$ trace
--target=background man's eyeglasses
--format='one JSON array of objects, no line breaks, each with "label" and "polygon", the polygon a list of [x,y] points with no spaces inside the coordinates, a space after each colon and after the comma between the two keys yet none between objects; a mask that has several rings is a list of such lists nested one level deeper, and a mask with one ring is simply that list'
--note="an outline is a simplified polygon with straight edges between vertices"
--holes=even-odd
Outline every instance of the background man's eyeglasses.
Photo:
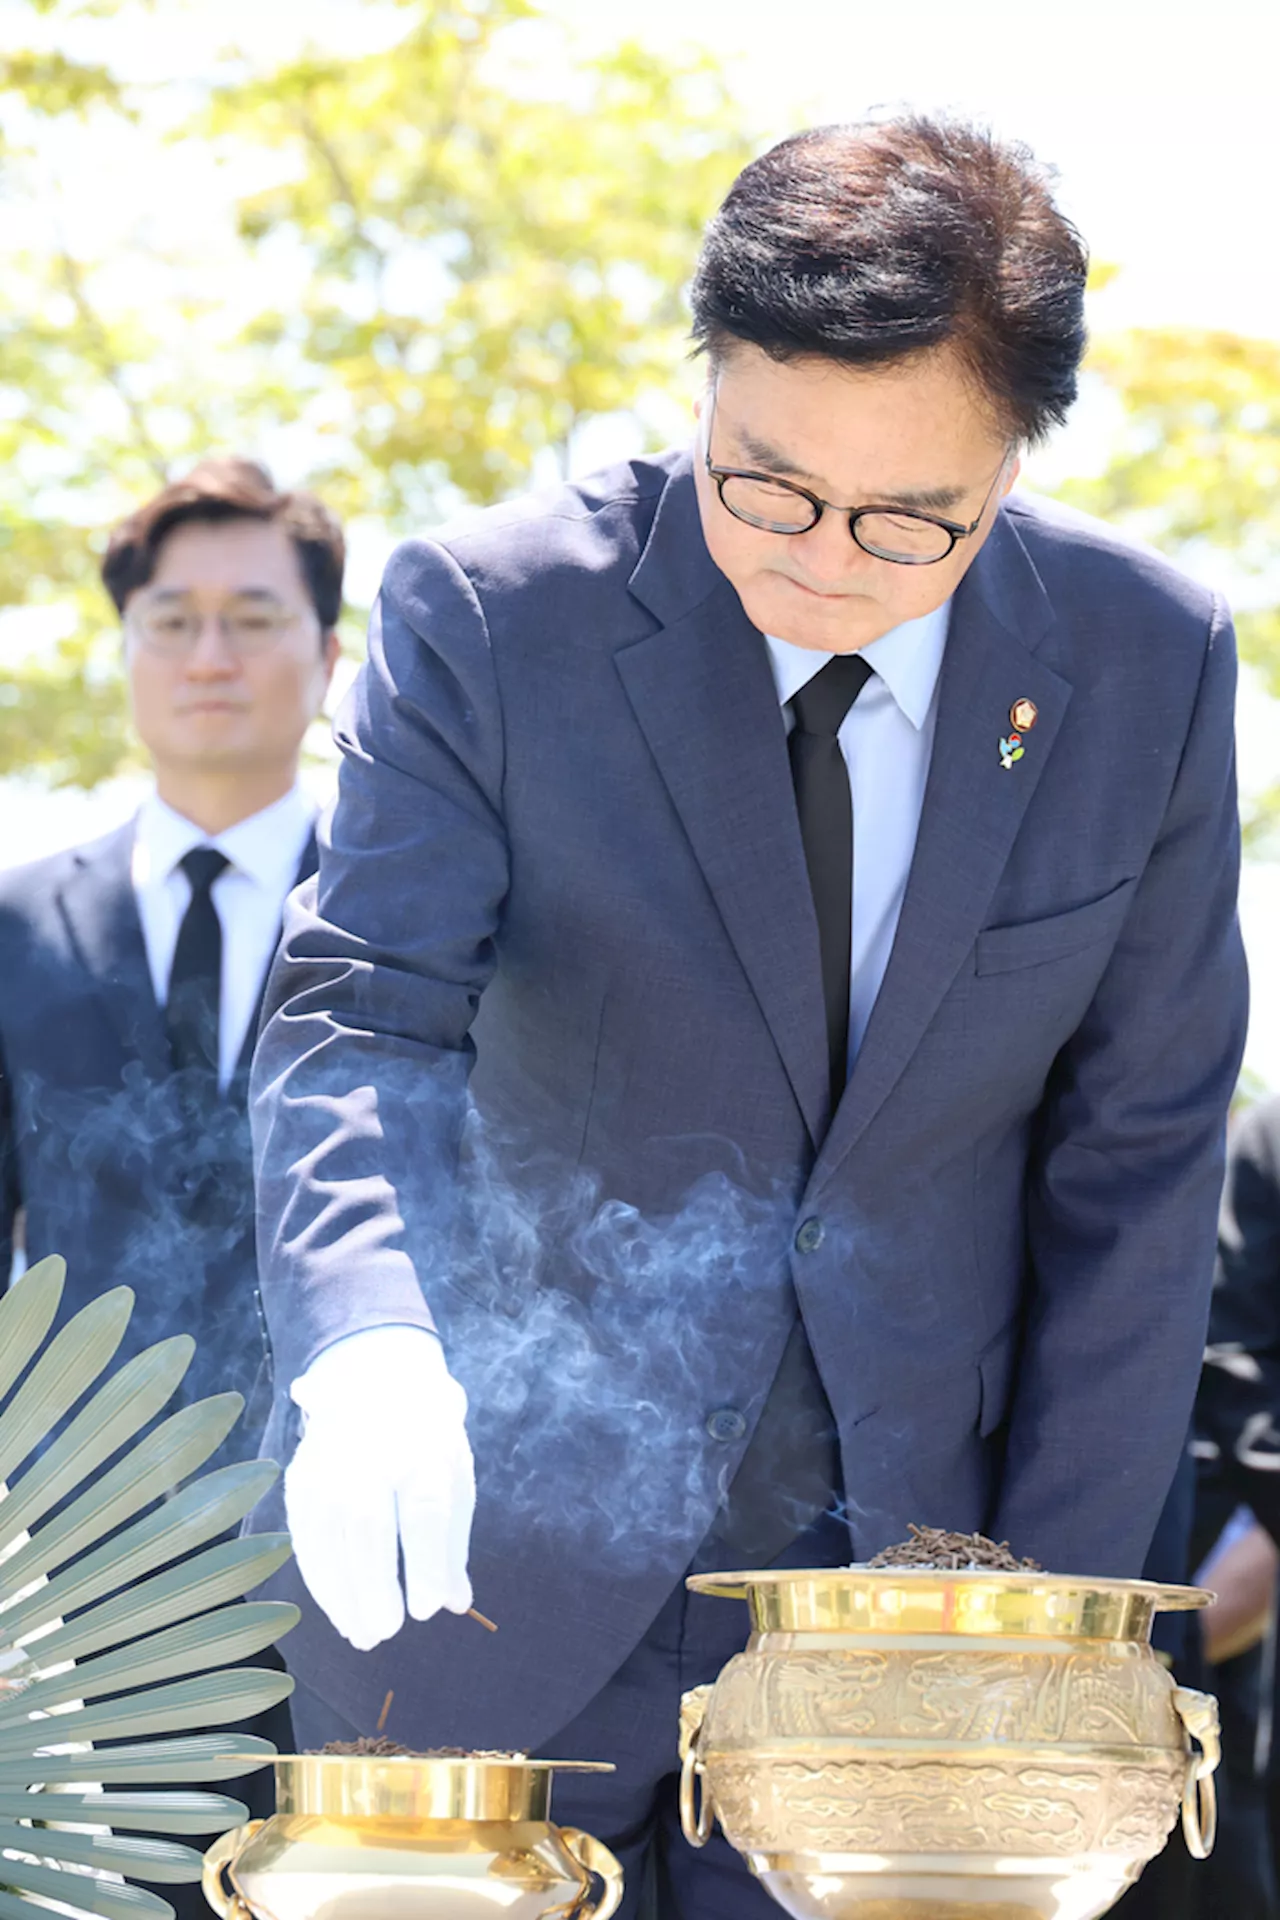
[{"label": "background man's eyeglasses", "polygon": [[[268,652],[300,616],[265,595],[228,598],[213,616],[227,648],[240,658]],[[149,652],[171,658],[186,657],[196,649],[207,615],[192,601],[178,597],[145,604],[129,611],[126,627]]]},{"label": "background man's eyeglasses", "polygon": [[971,536],[981,523],[994,492],[1007,467],[1010,455],[1007,451],[972,524],[965,525],[914,509],[871,505],[853,509],[843,508],[791,482],[758,472],[713,465],[710,450],[711,422],[714,418],[714,395],[708,424],[705,457],[707,474],[715,481],[722,504],[737,519],[760,530],[783,535],[801,534],[815,527],[826,509],[847,517],[852,538],[859,547],[875,557],[900,565],[932,565],[948,557],[959,540]]}]

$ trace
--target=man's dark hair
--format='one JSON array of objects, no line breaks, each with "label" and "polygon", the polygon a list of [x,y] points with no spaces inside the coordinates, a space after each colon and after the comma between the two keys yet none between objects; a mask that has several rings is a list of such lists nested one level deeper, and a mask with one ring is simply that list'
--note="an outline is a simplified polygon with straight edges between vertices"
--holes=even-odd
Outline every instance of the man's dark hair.
[{"label": "man's dark hair", "polygon": [[163,542],[177,527],[192,522],[217,523],[245,518],[279,525],[291,538],[323,633],[336,627],[341,611],[346,542],[339,522],[317,497],[307,492],[278,492],[266,467],[236,455],[203,459],[187,475],[169,484],[112,530],[101,566],[103,581],[118,611],[122,613],[129,596],[152,579]]},{"label": "man's dark hair", "polygon": [[959,121],[912,117],[807,130],[780,143],[743,169],[709,228],[692,289],[695,343],[717,363],[746,341],[780,362],[815,357],[868,368],[948,343],[961,354],[1010,436],[1032,443],[1064,419],[1076,393],[1077,370],[1085,345],[1083,298],[1088,262],[1081,236],[1053,204],[1046,174],[1026,149]]}]

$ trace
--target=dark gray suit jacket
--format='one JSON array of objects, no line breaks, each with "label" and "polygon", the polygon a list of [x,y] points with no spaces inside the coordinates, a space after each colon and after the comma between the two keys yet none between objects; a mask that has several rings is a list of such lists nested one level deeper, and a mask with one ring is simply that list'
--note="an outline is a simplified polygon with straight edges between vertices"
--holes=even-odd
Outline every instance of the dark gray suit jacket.
[{"label": "dark gray suit jacket", "polygon": [[[1237,927],[1231,626],[1212,596],[1094,524],[1024,500],[1008,504],[955,599],[917,850],[889,968],[844,1099],[830,1115],[818,947],[777,700],[763,642],[704,548],[687,454],[632,464],[398,551],[387,571],[365,666],[338,729],[346,760],[318,879],[292,905],[255,1068],[264,1298],[278,1360],[274,1447],[291,1444],[287,1386],[329,1342],[370,1323],[436,1323],[470,1400],[480,1493],[472,1565],[478,1605],[502,1623],[497,1637],[446,1616],[359,1657],[310,1608],[288,1651],[301,1678],[367,1729],[390,1685],[407,1739],[534,1746],[562,1726],[615,1670],[683,1571],[746,1444],[799,1306],[840,1431],[853,1553],[865,1557],[918,1522],[990,1529],[1057,1570],[1137,1573],[1185,1435],[1204,1334],[1226,1107],[1242,1048],[1246,991]],[[1039,709],[1021,761],[1000,764],[1013,702]]]},{"label": "dark gray suit jacket", "polygon": [[[138,1299],[120,1356],[174,1333],[189,1332],[199,1343],[181,1398],[234,1388],[246,1395],[247,1411],[216,1461],[254,1456],[270,1404],[269,1348],[256,1280],[251,1152],[246,1108],[251,1032],[226,1097],[208,1105],[194,1126],[170,1066],[162,1015],[156,1004],[130,874],[133,822],[104,838],[0,875],[0,1287],[8,1281],[16,1217],[23,1211],[27,1261],[60,1252],[69,1266],[59,1323],[110,1286],[126,1283]],[[298,877],[315,869],[312,845]]]}]

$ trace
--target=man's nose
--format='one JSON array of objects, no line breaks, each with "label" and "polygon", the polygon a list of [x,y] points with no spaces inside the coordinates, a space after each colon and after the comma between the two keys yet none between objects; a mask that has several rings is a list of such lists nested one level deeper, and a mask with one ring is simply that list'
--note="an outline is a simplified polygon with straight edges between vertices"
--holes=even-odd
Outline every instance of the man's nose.
[{"label": "man's nose", "polygon": [[200,678],[230,677],[238,673],[240,666],[239,658],[228,641],[220,615],[214,612],[206,612],[200,616],[199,632],[185,660],[188,674]]},{"label": "man's nose", "polygon": [[799,552],[800,565],[808,583],[819,589],[825,586],[837,588],[867,571],[874,564],[874,557],[865,552],[852,537],[848,514],[827,509],[814,527],[792,539]]}]

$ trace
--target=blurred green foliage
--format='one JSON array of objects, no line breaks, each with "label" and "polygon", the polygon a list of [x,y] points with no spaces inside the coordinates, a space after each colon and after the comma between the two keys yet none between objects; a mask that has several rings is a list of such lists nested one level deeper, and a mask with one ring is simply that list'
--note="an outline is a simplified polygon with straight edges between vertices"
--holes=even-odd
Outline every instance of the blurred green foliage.
[{"label": "blurred green foliage", "polygon": [[[76,41],[76,30],[110,18],[113,37],[147,17],[150,0],[27,0],[32,46],[0,55],[0,216],[41,196],[0,281],[0,607],[49,610],[38,645],[0,652],[0,773],[36,769],[51,782],[94,785],[130,760],[116,627],[95,573],[104,528],[207,450],[261,451],[284,434],[305,450],[297,479],[318,489],[343,516],[406,533],[462,502],[486,502],[517,490],[551,460],[564,467],[583,423],[625,409],[651,425],[678,388],[687,327],[681,298],[703,224],[751,147],[725,78],[708,56],[662,60],[632,40],[593,60],[574,55],[533,0],[339,0],[351,20],[380,23],[365,52],[308,52],[274,64],[232,47],[179,89],[151,84]],[[1065,496],[1198,566],[1211,552],[1254,589],[1238,622],[1244,652],[1280,696],[1280,346],[1223,333],[1148,330],[1101,337],[1088,365],[1118,400],[1115,448],[1103,474],[1062,488]],[[212,273],[199,230],[184,249],[155,240],[145,205],[122,258],[82,230],[67,152],[89,169],[125,134],[157,177],[195,155],[233,213]],[[1280,792],[1265,796],[1245,829],[1260,849],[1280,816]],[[64,154],[63,198],[46,184],[50,149]]]},{"label": "blurred green foliage", "polygon": [[[1274,697],[1280,697],[1280,343],[1217,331],[1139,329],[1102,337],[1092,348],[1086,365],[1120,401],[1120,422],[1110,459],[1101,476],[1062,487],[1063,498],[1131,530],[1176,559],[1196,564],[1214,559],[1231,581],[1241,653]],[[1254,853],[1275,853],[1280,832],[1280,786],[1255,797],[1244,822],[1246,844]]]},{"label": "blurred green foliage", "polygon": [[[36,236],[14,252],[0,294],[0,608],[50,608],[49,639],[0,665],[0,773],[37,769],[54,783],[94,784],[129,761],[116,628],[96,577],[103,528],[209,449],[261,451],[265,439],[292,430],[307,452],[304,476],[339,511],[404,533],[460,502],[488,502],[524,486],[536,461],[566,464],[576,430],[594,416],[645,409],[676,390],[686,339],[681,295],[704,222],[751,151],[725,80],[708,56],[663,60],[628,42],[597,58],[576,57],[529,0],[397,0],[403,30],[353,58],[310,53],[269,67],[232,48],[174,116],[173,93],[41,44],[0,63],[0,213],[39,175],[43,149],[79,132],[86,166],[122,131],[148,144],[156,178],[192,149],[227,175],[236,218],[222,287],[148,241],[145,208],[126,260],[95,250],[55,199]],[[29,0],[33,14],[73,19],[130,8],[130,0]],[[348,0],[351,13],[387,14],[371,0]]]},{"label": "blurred green foliage", "polygon": [[292,163],[286,180],[240,202],[240,231],[251,248],[290,243],[308,258],[310,271],[302,305],[256,315],[252,338],[267,353],[282,346],[281,370],[303,365],[336,405],[327,424],[336,452],[318,479],[339,511],[374,511],[397,525],[411,524],[430,511],[443,481],[472,501],[490,501],[526,483],[532,458],[547,447],[566,455],[581,420],[629,407],[647,390],[668,388],[681,357],[686,323],[680,300],[702,226],[746,154],[723,88],[707,65],[673,68],[631,43],[583,71],[584,95],[572,109],[561,99],[512,99],[485,78],[493,38],[532,11],[522,0],[491,0],[483,6],[425,8],[392,54],[356,62],[307,60],[218,95],[209,118],[213,134],[284,150]]}]

